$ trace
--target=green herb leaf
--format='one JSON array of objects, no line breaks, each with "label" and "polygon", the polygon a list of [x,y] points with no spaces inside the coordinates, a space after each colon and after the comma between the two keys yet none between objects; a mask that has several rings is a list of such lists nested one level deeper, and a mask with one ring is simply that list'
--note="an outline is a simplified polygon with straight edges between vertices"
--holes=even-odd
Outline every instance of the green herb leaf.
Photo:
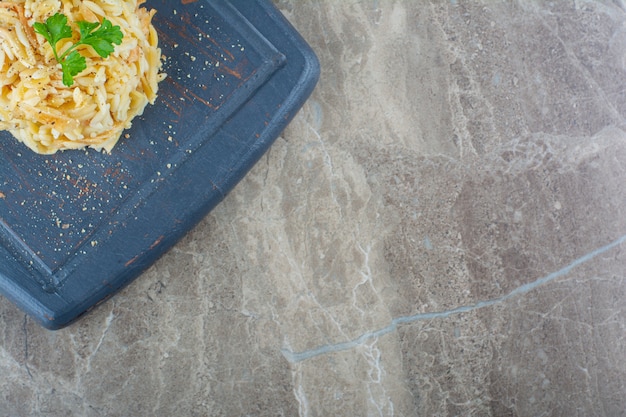
[{"label": "green herb leaf", "polygon": [[67,25],[67,17],[61,13],[57,13],[47,19],[45,24],[37,22],[33,25],[35,32],[41,34],[49,42],[52,47],[56,58],[56,45],[60,40],[73,37],[71,27]]},{"label": "green herb leaf", "polygon": [[113,26],[111,22],[105,18],[100,25],[97,30],[93,31],[97,26],[93,26],[93,24],[88,22],[77,22],[81,36],[80,44],[90,45],[101,57],[106,58],[115,50],[113,44],[120,45],[122,41],[123,35],[119,26]]},{"label": "green herb leaf", "polygon": [[89,35],[93,30],[97,28],[100,24],[97,22],[77,21],[76,23],[79,29],[80,38],[83,39]]},{"label": "green herb leaf", "polygon": [[77,51],[72,51],[61,63],[63,74],[63,84],[69,87],[72,86],[74,82],[73,77],[77,75],[81,72],[87,68],[85,57],[81,56]]},{"label": "green herb leaf", "polygon": [[35,32],[43,36],[51,46],[55,58],[61,65],[63,73],[63,84],[69,87],[74,83],[73,78],[81,72],[86,69],[86,59],[75,49],[82,45],[90,45],[100,57],[107,58],[114,50],[114,44],[121,45],[123,34],[119,26],[113,26],[109,20],[104,18],[102,23],[96,22],[76,21],[80,37],[78,42],[72,45],[60,55],[56,47],[57,43],[63,39],[72,38],[72,30],[68,23],[67,17],[61,13],[57,13],[47,19],[45,23],[35,22],[33,26]]}]

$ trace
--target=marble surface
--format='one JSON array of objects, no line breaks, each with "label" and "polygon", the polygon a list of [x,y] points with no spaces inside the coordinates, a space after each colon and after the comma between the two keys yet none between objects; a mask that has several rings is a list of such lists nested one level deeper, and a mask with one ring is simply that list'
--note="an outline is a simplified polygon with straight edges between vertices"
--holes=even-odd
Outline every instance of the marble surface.
[{"label": "marble surface", "polygon": [[44,330],[3,298],[0,304],[0,416],[626,416],[626,3],[622,1],[361,1],[357,2],[280,0],[275,3],[314,48],[323,64],[320,83],[302,111],[245,179],[196,229],[129,287],[71,327],[55,332]]}]

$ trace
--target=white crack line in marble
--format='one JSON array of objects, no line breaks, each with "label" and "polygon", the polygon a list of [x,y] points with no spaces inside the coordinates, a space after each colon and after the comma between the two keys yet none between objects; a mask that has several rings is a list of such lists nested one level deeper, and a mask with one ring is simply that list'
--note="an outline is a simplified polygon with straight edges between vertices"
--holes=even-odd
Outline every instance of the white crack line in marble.
[{"label": "white crack line in marble", "polygon": [[85,370],[90,372],[91,368],[91,363],[93,359],[100,349],[109,330],[115,316],[113,302],[112,303],[111,310],[105,320],[104,328],[101,335],[99,340],[93,350],[87,358],[85,365]]},{"label": "white crack line in marble", "polygon": [[297,401],[299,405],[299,411],[298,416],[303,417],[309,417],[309,405],[305,390],[302,384],[301,378],[294,372],[292,372],[294,381],[298,380],[297,385],[294,389],[294,393]]},{"label": "white crack line in marble", "polygon": [[[388,394],[383,379],[386,374],[384,367],[381,362],[381,350],[376,347],[376,343],[374,342],[365,350],[364,355],[367,361],[370,365],[370,368],[367,373],[369,380],[367,383],[368,398],[375,408],[379,416],[394,415],[394,405],[389,394]],[[390,411],[386,415],[385,411]]]},{"label": "white crack line in marble", "polygon": [[515,297],[526,294],[537,288],[568,274],[575,268],[584,264],[604,253],[621,245],[626,242],[626,234],[606,245],[592,251],[580,257],[558,270],[529,283],[520,286],[503,296],[469,305],[461,306],[450,310],[416,314],[394,318],[388,326],[371,332],[367,332],[356,338],[349,341],[326,345],[300,352],[295,352],[285,348],[280,351],[290,363],[298,363],[322,355],[349,350],[361,346],[370,339],[377,338],[397,330],[398,325],[414,323],[419,321],[448,318],[453,315],[470,312],[479,309],[499,304]]}]

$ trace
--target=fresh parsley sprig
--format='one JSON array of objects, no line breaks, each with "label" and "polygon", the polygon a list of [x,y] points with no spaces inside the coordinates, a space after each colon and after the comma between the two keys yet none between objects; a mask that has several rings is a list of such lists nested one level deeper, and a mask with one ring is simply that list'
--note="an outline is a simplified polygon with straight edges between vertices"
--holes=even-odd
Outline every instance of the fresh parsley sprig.
[{"label": "fresh parsley sprig", "polygon": [[82,45],[90,45],[100,57],[107,58],[114,50],[114,45],[121,45],[123,34],[118,26],[113,26],[111,22],[105,17],[101,23],[97,22],[77,21],[80,39],[59,55],[56,46],[61,39],[72,38],[73,33],[66,16],[61,13],[57,13],[47,19],[45,23],[36,22],[33,26],[35,32],[43,36],[51,46],[56,61],[61,64],[63,75],[63,84],[69,87],[73,85],[75,76],[86,69],[86,59],[76,49]]}]

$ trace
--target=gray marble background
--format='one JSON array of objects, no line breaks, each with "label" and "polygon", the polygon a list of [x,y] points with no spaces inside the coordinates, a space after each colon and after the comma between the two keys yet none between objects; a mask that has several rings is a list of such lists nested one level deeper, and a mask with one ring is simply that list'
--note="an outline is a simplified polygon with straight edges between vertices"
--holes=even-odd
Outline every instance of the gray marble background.
[{"label": "gray marble background", "polygon": [[626,4],[621,1],[392,1],[280,0],[275,3],[314,48],[322,63],[321,81],[309,101],[268,153],[226,199],[198,227],[133,284],[73,326],[55,333],[44,330],[4,299],[0,299],[0,416],[626,416]]}]

